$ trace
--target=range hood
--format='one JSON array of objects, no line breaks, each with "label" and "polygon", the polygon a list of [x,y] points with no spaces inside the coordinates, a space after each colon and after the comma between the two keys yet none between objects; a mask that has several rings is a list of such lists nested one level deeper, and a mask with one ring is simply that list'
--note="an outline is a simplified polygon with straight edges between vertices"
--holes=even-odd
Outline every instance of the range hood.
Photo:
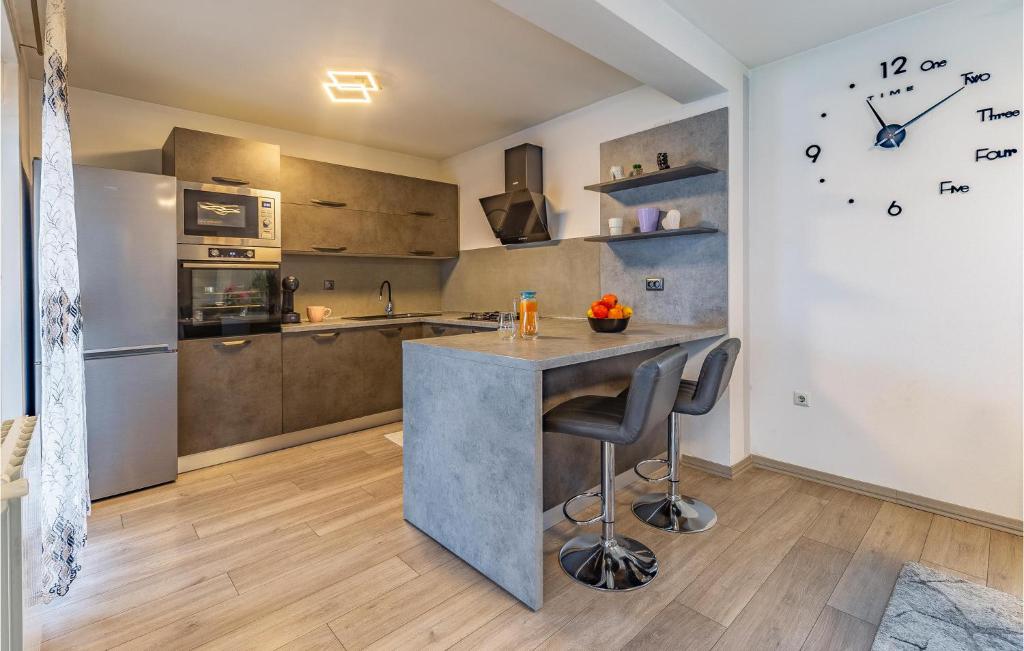
[{"label": "range hood", "polygon": [[551,240],[547,225],[542,173],[542,147],[527,143],[505,150],[505,193],[479,199],[483,210],[496,237],[504,244],[515,244]]}]

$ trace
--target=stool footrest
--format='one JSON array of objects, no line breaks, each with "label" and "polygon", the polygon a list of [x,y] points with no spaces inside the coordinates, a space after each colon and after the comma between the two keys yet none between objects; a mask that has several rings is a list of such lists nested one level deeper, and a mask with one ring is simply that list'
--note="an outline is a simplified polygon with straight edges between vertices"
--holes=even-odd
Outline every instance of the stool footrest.
[{"label": "stool footrest", "polygon": [[[587,525],[595,523],[599,521],[604,517],[606,510],[605,508],[604,497],[600,492],[586,492],[574,496],[570,498],[563,503],[563,513],[566,519],[577,525]],[[600,499],[602,506],[601,513],[594,517],[588,520],[580,520],[573,517],[569,514],[568,507],[573,501],[588,497],[596,497]]]},{"label": "stool footrest", "polygon": [[645,464],[656,463],[663,464],[668,471],[669,461],[665,459],[656,458],[639,461],[634,467],[634,472],[642,479],[650,483],[653,483],[665,481],[669,479],[670,473],[666,472],[665,476],[657,477],[652,477],[644,473],[640,468]]}]

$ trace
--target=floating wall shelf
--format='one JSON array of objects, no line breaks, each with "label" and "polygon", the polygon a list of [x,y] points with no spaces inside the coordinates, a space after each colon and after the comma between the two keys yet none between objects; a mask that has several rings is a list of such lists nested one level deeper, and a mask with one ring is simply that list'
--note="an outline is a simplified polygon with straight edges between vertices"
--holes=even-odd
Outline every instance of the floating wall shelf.
[{"label": "floating wall shelf", "polygon": [[609,193],[677,180],[717,173],[718,169],[698,164],[691,164],[647,173],[637,176],[624,178],[585,186],[584,189],[602,193]]},{"label": "floating wall shelf", "polygon": [[585,237],[583,240],[593,242],[606,242],[610,243],[645,239],[695,235],[715,233],[719,232],[717,228],[701,227],[688,227],[675,229],[659,230],[651,232],[638,232],[619,235],[608,235]]}]

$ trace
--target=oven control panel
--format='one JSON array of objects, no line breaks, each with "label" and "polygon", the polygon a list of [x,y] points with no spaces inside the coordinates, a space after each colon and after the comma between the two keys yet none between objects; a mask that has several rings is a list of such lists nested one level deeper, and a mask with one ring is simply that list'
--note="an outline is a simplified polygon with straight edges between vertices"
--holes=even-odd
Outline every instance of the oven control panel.
[{"label": "oven control panel", "polygon": [[276,199],[271,197],[261,196],[258,199],[258,214],[260,239],[275,239],[275,226],[276,216],[275,203]]},{"label": "oven control panel", "polygon": [[250,248],[234,248],[212,247],[208,249],[208,258],[241,259],[255,259],[255,250]]}]

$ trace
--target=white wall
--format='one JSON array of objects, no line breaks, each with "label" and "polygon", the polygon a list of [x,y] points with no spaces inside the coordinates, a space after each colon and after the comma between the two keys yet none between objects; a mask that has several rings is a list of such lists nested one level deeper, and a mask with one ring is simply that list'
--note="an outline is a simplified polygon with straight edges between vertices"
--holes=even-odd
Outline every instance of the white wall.
[{"label": "white wall", "polygon": [[504,192],[504,149],[527,142],[543,147],[544,192],[548,200],[548,217],[553,239],[565,239],[600,234],[600,195],[582,188],[600,179],[600,143],[719,108],[725,104],[725,94],[684,105],[649,87],[639,87],[442,161],[444,172],[460,189],[460,248],[464,250],[499,246],[500,242],[494,237],[479,202],[479,198]]},{"label": "white wall", "polygon": [[[154,173],[161,173],[160,150],[171,129],[177,126],[266,142],[280,145],[283,154],[417,177],[443,180],[438,161],[250,123],[126,98],[114,95],[73,87],[69,91],[70,98],[72,139],[75,163],[111,168]],[[33,155],[38,156],[41,115],[33,111]],[[40,82],[33,80],[30,91],[37,97],[41,92]]]},{"label": "white wall", "polygon": [[[1021,117],[983,125],[974,111],[991,105],[999,110],[1021,109],[1021,5],[1018,0],[965,0],[756,69],[750,75],[749,346],[751,449],[755,454],[1008,517],[1021,518],[1022,401],[1021,156],[990,162],[974,162],[976,147],[1021,147]],[[870,147],[877,126],[864,101],[865,96],[893,86],[915,85],[912,93],[877,101],[879,111],[890,121],[903,122],[961,85],[960,72],[991,72],[992,80],[969,88],[907,130],[908,138],[898,152]],[[879,62],[901,54],[909,58],[908,73],[882,81]],[[970,184],[970,193],[954,197],[938,195],[940,179]],[[948,58],[947,68],[921,74],[918,64],[928,58]],[[792,405],[794,389],[810,393],[810,409]],[[812,142],[824,149],[818,163],[812,164],[803,151]],[[905,209],[898,218],[885,214],[894,199]]]}]

